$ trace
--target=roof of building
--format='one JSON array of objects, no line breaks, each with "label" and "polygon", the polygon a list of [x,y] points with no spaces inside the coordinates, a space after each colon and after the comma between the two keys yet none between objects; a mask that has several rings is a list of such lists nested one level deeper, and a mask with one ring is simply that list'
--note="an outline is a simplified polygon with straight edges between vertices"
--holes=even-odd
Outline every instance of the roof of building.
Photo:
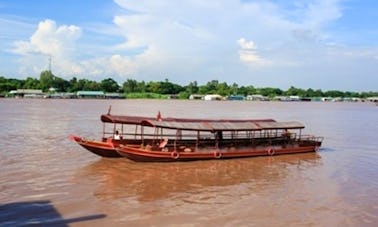
[{"label": "roof of building", "polygon": [[9,93],[14,94],[43,94],[43,91],[42,90],[34,89],[16,89],[18,90],[13,90]]},{"label": "roof of building", "polygon": [[105,95],[103,91],[78,91],[77,94],[79,96],[103,96]]}]

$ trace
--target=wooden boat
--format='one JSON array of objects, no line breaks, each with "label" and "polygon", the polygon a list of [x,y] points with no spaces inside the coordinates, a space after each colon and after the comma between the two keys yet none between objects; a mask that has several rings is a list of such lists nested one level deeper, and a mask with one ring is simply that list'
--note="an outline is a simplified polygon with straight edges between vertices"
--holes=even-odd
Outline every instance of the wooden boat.
[{"label": "wooden boat", "polygon": [[303,125],[298,122],[277,122],[271,119],[259,120],[233,120],[185,119],[171,118],[163,119],[145,118],[138,122],[133,135],[135,139],[132,144],[128,143],[122,143],[114,149],[121,155],[134,161],[151,162],[189,161],[215,159],[245,158],[256,156],[270,156],[277,155],[310,152],[314,152],[318,150],[324,138],[310,135],[302,135]]},{"label": "wooden boat", "polygon": [[[127,138],[124,132],[125,126],[128,125],[138,126],[141,124],[142,120],[151,119],[153,118],[130,116],[110,115],[110,108],[108,112],[109,113],[101,115],[101,120],[103,123],[103,129],[102,136],[101,140],[97,140],[89,139],[82,137],[74,135],[70,135],[69,139],[75,142],[84,148],[93,153],[102,157],[111,158],[117,158],[122,157],[114,148],[122,144],[129,144],[127,145],[135,144],[139,144],[142,142],[137,139]],[[120,133],[122,139],[114,139],[115,133],[120,126]],[[110,124],[110,129],[108,128]]]},{"label": "wooden boat", "polygon": [[122,157],[116,151],[113,144],[111,140],[107,141],[98,141],[85,139],[85,138],[74,135],[69,135],[69,139],[75,142],[84,148],[93,153],[100,156],[105,157],[113,158],[116,157]]},{"label": "wooden boat", "polygon": [[[114,115],[110,114],[111,107],[108,112],[109,113],[101,115],[101,120],[103,124],[102,138],[99,140],[90,139],[82,137],[75,135],[70,135],[69,138],[70,140],[75,142],[87,150],[99,156],[109,158],[118,158],[123,156],[120,153],[116,151],[116,147],[125,145],[130,146],[139,146],[142,144],[149,144],[154,143],[156,139],[148,135],[142,135],[137,131],[141,130],[143,134],[143,127],[142,122],[149,120],[162,119],[160,114],[160,112],[156,118],[148,117],[135,116],[119,115]],[[188,121],[192,122],[213,121],[209,119],[191,119],[169,118],[165,118],[164,121],[182,122],[186,122]],[[118,129],[120,132],[121,139],[114,139],[115,133]],[[271,121],[269,118],[267,121]]]}]

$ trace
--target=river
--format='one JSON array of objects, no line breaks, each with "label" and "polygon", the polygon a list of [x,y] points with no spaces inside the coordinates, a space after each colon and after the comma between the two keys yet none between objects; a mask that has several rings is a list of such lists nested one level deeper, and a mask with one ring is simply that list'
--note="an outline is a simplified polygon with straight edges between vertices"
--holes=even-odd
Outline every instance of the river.
[{"label": "river", "polygon": [[[20,226],[29,224],[63,226],[378,226],[378,107],[370,103],[277,102],[220,101],[142,100],[73,100],[31,99],[0,99],[0,226]],[[104,159],[90,153],[68,139],[70,133],[98,140],[101,136],[102,126],[100,115],[107,112],[111,104],[113,114],[155,116],[160,110],[162,117],[227,118],[271,118],[281,121],[301,121],[306,127],[304,133],[325,137],[321,150],[315,153],[227,160],[202,161],[181,163],[138,163],[123,159]]]}]

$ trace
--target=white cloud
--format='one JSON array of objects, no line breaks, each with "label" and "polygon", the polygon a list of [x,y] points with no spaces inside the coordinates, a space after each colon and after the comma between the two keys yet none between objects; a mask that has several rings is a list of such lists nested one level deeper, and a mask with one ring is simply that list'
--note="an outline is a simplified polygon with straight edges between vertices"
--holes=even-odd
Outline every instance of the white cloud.
[{"label": "white cloud", "polygon": [[66,73],[70,71],[74,64],[73,63],[76,47],[76,42],[80,37],[82,33],[81,28],[73,25],[67,26],[68,25],[57,26],[55,21],[47,19],[39,23],[36,31],[30,37],[29,41],[15,41],[13,44],[13,52],[23,56],[20,60],[22,67],[19,73],[29,75],[33,73],[39,73],[48,68],[49,60],[50,56],[52,58],[53,66],[57,71]]},{"label": "white cloud", "polygon": [[45,20],[40,22],[36,31],[31,37],[29,41],[18,41],[14,43],[15,47],[14,52],[19,54],[24,55],[32,53],[38,53],[47,55],[60,56],[60,55],[65,56],[71,52],[72,52],[75,47],[75,43],[77,39],[81,37],[81,29],[78,27],[73,25],[67,26],[65,25],[57,27],[56,23],[51,20]]},{"label": "white cloud", "polygon": [[[87,29],[72,25],[57,25],[52,19],[40,22],[37,29],[28,41],[15,41],[14,52],[23,55],[23,69],[39,70],[45,68],[47,63],[46,55],[53,55],[53,70],[69,77],[73,74],[96,78],[114,76],[121,79],[132,75],[137,79],[150,80],[167,78],[173,81],[184,82],[197,80],[201,83],[216,78],[221,80],[251,83],[263,78],[268,83],[276,80],[277,75],[281,75],[283,83],[290,83],[310,71],[325,74],[330,73],[318,67],[334,62],[336,66],[347,58],[352,59],[363,58],[374,58],[378,54],[374,51],[367,53],[365,49],[343,47],[342,51],[329,45],[333,41],[331,32],[326,28],[342,16],[341,0],[311,0],[290,2],[284,1],[246,1],[228,0],[220,1],[212,0],[204,1],[192,0],[182,1],[168,0],[164,1],[146,0],[137,1],[115,0],[119,7],[126,9],[113,17],[112,26],[102,28],[98,35],[110,32],[117,35],[117,43],[105,44],[95,40],[90,43],[81,43]],[[251,78],[251,73],[257,70],[262,76]],[[300,72],[300,68],[305,68],[307,72]],[[41,54],[38,58],[36,53]]]},{"label": "white cloud", "polygon": [[[125,42],[109,47],[113,52],[107,53],[103,50],[95,57],[78,61],[77,53],[77,42],[82,35],[82,29],[73,25],[65,25],[57,26],[53,20],[47,20],[40,22],[36,31],[31,37],[29,41],[16,41],[14,52],[29,56],[34,53],[53,56],[54,67],[60,72],[71,75],[71,71],[88,75],[96,75],[101,74],[110,75],[115,73],[122,76],[132,73],[139,75],[141,71],[162,74],[180,74],[184,77],[192,73],[181,72],[175,65],[180,64],[190,65],[198,68],[188,68],[186,70],[201,71],[207,68],[220,68],[216,64],[228,65],[230,68],[238,66],[235,61],[236,55],[241,62],[251,66],[270,66],[284,62],[296,62],[296,54],[283,56],[270,47],[276,45],[282,51],[294,52],[296,47],[291,42],[292,38],[305,40],[303,36],[310,34],[315,37],[317,32],[310,29],[321,27],[313,24],[323,24],[325,20],[335,18],[328,16],[321,20],[319,15],[323,6],[335,8],[332,2],[325,4],[309,4],[305,7],[301,5],[302,14],[307,15],[303,21],[295,22],[286,19],[284,11],[279,6],[269,2],[243,2],[228,0],[220,2],[216,1],[198,1],[194,0],[182,2],[172,1],[157,1],[146,0],[137,2],[117,0],[117,5],[134,12],[114,16],[113,23],[119,30],[118,34],[123,34]],[[138,50],[131,56],[122,54],[123,51]],[[330,15],[338,10],[327,10],[325,14]],[[258,50],[255,41],[265,48]],[[254,39],[249,42],[242,36]],[[92,44],[93,48],[97,49],[96,44]],[[234,45],[237,40],[239,46]]]},{"label": "white cloud", "polygon": [[253,41],[248,41],[244,38],[239,38],[241,39],[237,40],[238,43],[241,48],[247,50],[252,50],[257,49],[257,47]]},{"label": "white cloud", "polygon": [[[158,58],[167,63],[175,63],[172,59],[186,57],[186,60],[208,62],[205,58],[213,58],[215,64],[221,63],[230,67],[239,67],[233,59],[237,56],[240,61],[251,67],[295,66],[304,62],[303,49],[314,46],[319,47],[319,42],[324,42],[327,37],[322,29],[330,22],[340,17],[340,10],[339,1],[333,0],[308,1],[296,6],[296,10],[286,8],[268,1],[240,1],[226,0],[221,2],[217,1],[198,1],[194,0],[182,2],[173,1],[155,1],[147,0],[135,2],[123,0],[116,0],[118,5],[133,12],[115,17],[114,22],[123,31],[126,40],[122,47],[127,48],[146,47],[144,56],[147,61],[154,61],[152,57]],[[148,49],[154,47],[154,56],[147,55]],[[241,37],[247,37],[254,41],[248,41]],[[160,70],[170,71],[169,67],[163,70],[159,65]],[[201,64],[196,64],[200,67],[207,67]],[[257,49],[256,43],[259,43],[259,49]],[[236,39],[238,46],[234,46]],[[216,57],[224,58],[220,60]]]},{"label": "white cloud", "polygon": [[341,0],[322,0],[320,1],[310,1],[307,6],[306,4],[305,19],[305,25],[312,28],[321,28],[325,26],[327,26],[330,21],[334,21],[342,16],[340,4]]},{"label": "white cloud", "polygon": [[257,54],[257,47],[253,41],[248,41],[244,38],[241,38],[237,40],[237,42],[241,48],[239,51],[239,58],[242,62],[247,64],[251,66],[262,65],[264,65],[268,64],[268,61],[264,59]]}]

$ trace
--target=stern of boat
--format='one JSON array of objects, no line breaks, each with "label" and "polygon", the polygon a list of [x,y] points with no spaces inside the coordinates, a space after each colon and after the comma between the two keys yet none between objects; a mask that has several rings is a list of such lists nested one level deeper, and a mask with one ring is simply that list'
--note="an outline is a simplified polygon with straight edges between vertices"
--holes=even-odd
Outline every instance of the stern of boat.
[{"label": "stern of boat", "polygon": [[301,146],[315,146],[316,151],[320,146],[321,146],[324,139],[324,137],[311,135],[304,135],[299,138],[300,147]]}]

